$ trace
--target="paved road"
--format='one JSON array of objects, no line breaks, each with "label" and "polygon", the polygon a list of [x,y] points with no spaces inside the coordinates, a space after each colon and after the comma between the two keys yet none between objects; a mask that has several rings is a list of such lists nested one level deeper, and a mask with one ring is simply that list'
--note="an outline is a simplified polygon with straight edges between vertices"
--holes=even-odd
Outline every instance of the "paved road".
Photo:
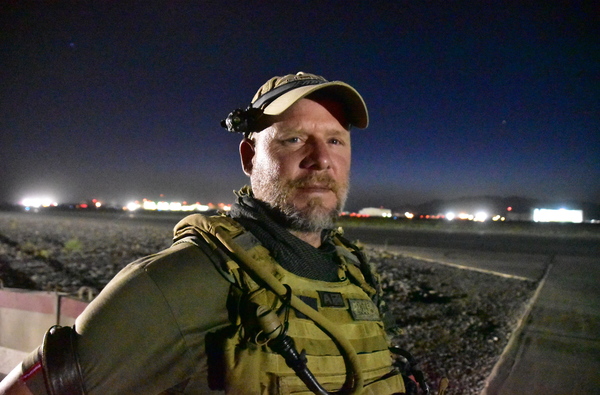
[{"label": "paved road", "polygon": [[[487,249],[479,250],[476,245],[460,244],[463,248],[427,248],[411,246],[392,245],[394,236],[379,241],[387,242],[386,248],[421,258],[515,276],[542,280],[527,314],[511,340],[490,378],[482,395],[543,394],[547,395],[584,394],[600,394],[600,254],[594,256],[587,252],[569,254],[578,244],[577,240],[544,251],[547,242],[530,245],[532,253],[526,253],[522,244],[504,244],[503,252],[495,252],[490,247],[496,244],[490,240],[482,240]],[[434,244],[440,241],[430,234],[430,240],[422,243]],[[374,236],[364,233],[363,241]],[[598,246],[587,245],[592,250]]]},{"label": "paved road", "polygon": [[498,368],[486,394],[518,394],[522,393],[535,394],[600,394],[600,292],[598,288],[600,284],[600,257],[583,257],[557,256],[553,261],[548,274],[529,315],[515,341],[505,353],[502,364]]},{"label": "paved road", "polygon": [[600,237],[579,238],[569,237],[522,234],[500,234],[434,231],[403,229],[394,230],[374,228],[370,229],[354,228],[345,228],[345,236],[351,240],[359,240],[368,244],[376,243],[397,246],[448,248],[452,249],[497,252],[507,252],[533,254],[579,256],[600,256]]}]

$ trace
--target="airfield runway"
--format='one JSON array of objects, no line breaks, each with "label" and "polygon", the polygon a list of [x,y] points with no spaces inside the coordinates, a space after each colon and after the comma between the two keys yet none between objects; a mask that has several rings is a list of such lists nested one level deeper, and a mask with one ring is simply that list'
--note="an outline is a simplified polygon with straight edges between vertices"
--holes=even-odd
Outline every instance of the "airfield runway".
[{"label": "airfield runway", "polygon": [[[473,270],[481,270],[509,276],[542,280],[527,312],[495,368],[482,395],[542,394],[547,395],[586,394],[600,394],[600,254],[592,255],[591,251],[598,248],[599,240],[563,240],[544,252],[550,242],[542,238],[528,238],[532,253],[523,252],[524,243],[507,243],[502,253],[473,247],[463,248],[420,247],[393,245],[388,237],[388,244],[384,247],[407,255]],[[579,245],[585,245],[587,249],[574,254],[569,253]],[[490,245],[497,245],[488,238],[479,238]],[[434,244],[436,236],[430,235],[427,243]]]}]

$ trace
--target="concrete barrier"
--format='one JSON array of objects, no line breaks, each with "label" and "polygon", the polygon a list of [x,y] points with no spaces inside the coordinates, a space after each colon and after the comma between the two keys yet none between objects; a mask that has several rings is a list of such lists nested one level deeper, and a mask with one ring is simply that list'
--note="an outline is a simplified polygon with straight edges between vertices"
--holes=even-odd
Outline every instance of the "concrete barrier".
[{"label": "concrete barrier", "polygon": [[63,293],[2,288],[0,292],[0,374],[5,375],[29,353],[41,344],[44,334],[51,326],[56,325],[70,326],[74,324],[76,318],[85,308],[89,302],[78,299]]}]

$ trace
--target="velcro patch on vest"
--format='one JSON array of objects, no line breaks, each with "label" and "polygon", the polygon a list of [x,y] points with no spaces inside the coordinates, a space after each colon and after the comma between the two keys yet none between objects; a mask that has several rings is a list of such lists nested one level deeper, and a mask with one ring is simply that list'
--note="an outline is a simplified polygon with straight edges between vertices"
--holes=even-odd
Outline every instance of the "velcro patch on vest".
[{"label": "velcro patch on vest", "polygon": [[347,306],[346,305],[343,297],[341,293],[336,292],[318,291],[320,298],[322,308],[323,307],[339,307],[343,308]]},{"label": "velcro patch on vest", "polygon": [[[306,304],[312,308],[317,311],[318,310],[317,299],[308,296],[298,295],[298,299],[299,298]],[[304,314],[296,310],[295,313],[297,318],[304,319],[308,319],[308,317]]]},{"label": "velcro patch on vest", "polygon": [[366,299],[349,299],[350,311],[352,316],[355,321],[379,321],[380,319],[379,313],[377,308],[374,303],[370,300]]},{"label": "velcro patch on vest", "polygon": [[240,245],[243,249],[247,251],[256,246],[261,244],[260,242],[252,233],[248,232],[244,232],[233,239],[236,243]]}]

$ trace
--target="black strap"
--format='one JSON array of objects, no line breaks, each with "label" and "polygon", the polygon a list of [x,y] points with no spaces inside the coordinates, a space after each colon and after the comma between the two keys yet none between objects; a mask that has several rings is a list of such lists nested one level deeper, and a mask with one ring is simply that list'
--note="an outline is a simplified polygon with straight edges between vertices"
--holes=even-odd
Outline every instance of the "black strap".
[{"label": "black strap", "polygon": [[83,378],[77,356],[76,351],[76,331],[70,327],[62,327],[57,325],[50,328],[44,337],[42,348],[42,362],[46,383],[47,391],[52,395],[75,395],[84,394]]},{"label": "black strap", "polygon": [[270,91],[258,98],[255,102],[251,104],[251,108],[258,108],[263,109],[276,99],[291,90],[304,86],[322,84],[328,82],[322,79],[303,79],[290,82],[282,85]]},{"label": "black strap", "polygon": [[372,266],[370,265],[366,256],[355,244],[338,233],[333,237],[336,237],[345,247],[349,249],[359,262],[358,266],[366,280],[369,285],[378,291],[380,284],[374,276]]}]

